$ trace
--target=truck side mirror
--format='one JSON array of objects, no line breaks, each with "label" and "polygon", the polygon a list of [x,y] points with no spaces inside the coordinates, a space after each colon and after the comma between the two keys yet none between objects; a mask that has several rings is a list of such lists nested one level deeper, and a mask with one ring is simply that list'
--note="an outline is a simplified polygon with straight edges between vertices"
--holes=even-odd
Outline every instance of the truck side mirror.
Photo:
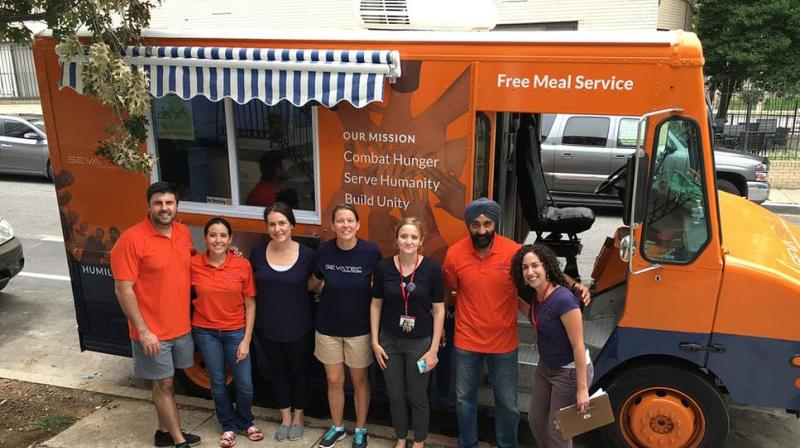
[{"label": "truck side mirror", "polygon": [[25,132],[27,133],[23,134],[23,138],[27,139],[36,140],[41,140],[41,137],[35,132]]}]

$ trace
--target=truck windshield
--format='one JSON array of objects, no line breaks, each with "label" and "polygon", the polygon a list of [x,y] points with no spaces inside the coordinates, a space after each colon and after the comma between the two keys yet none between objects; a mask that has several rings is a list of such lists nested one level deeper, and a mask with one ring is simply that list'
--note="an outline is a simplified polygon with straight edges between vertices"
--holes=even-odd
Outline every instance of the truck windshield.
[{"label": "truck windshield", "polygon": [[705,199],[702,178],[702,157],[699,134],[699,130],[694,122],[683,118],[675,117],[662,122],[656,131],[654,154],[654,162],[647,199],[647,215],[644,228],[645,241],[643,247],[644,256],[651,261],[685,264],[695,259],[708,240],[709,233]]}]

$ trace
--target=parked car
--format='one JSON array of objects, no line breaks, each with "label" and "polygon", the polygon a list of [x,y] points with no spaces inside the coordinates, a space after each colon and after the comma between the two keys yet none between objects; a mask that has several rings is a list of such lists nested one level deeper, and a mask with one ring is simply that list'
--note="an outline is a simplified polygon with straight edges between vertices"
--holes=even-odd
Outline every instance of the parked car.
[{"label": "parked car", "polygon": [[22,247],[20,242],[14,235],[13,229],[8,221],[0,216],[0,290],[4,289],[11,279],[21,271],[24,265],[24,259]]},{"label": "parked car", "polygon": [[38,175],[47,177],[52,179],[52,171],[43,119],[41,115],[27,114],[19,115],[0,115],[0,172],[5,173]]},{"label": "parked car", "polygon": [[[619,204],[618,196],[611,194],[595,194],[595,188],[613,172],[624,165],[628,157],[635,149],[639,117],[595,115],[543,114],[541,132],[543,169],[548,187],[556,200],[566,202],[581,202]],[[718,189],[730,193],[745,197],[757,203],[763,202],[768,198],[770,186],[768,181],[769,161],[764,157],[747,154],[739,151],[716,149],[714,153]]]}]

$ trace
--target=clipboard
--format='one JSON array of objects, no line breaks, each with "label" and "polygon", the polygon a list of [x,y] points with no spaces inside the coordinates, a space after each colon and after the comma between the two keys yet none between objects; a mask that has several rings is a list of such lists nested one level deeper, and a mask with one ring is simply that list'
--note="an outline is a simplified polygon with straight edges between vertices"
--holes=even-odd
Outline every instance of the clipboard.
[{"label": "clipboard", "polygon": [[554,422],[564,440],[568,440],[576,436],[606,425],[613,423],[615,420],[608,394],[600,389],[590,398],[588,409],[583,415],[577,411],[576,405],[569,406],[561,409],[555,413]]}]

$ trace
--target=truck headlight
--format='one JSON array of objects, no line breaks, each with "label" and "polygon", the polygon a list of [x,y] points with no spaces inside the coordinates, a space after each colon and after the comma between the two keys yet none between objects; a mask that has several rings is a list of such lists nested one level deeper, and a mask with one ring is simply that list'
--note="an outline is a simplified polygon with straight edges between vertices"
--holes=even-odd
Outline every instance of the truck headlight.
[{"label": "truck headlight", "polygon": [[758,165],[757,166],[755,170],[755,179],[756,181],[767,182],[768,180],[768,165],[763,163]]},{"label": "truck headlight", "polygon": [[14,237],[14,233],[12,228],[9,222],[5,218],[0,218],[0,245],[8,241]]}]

